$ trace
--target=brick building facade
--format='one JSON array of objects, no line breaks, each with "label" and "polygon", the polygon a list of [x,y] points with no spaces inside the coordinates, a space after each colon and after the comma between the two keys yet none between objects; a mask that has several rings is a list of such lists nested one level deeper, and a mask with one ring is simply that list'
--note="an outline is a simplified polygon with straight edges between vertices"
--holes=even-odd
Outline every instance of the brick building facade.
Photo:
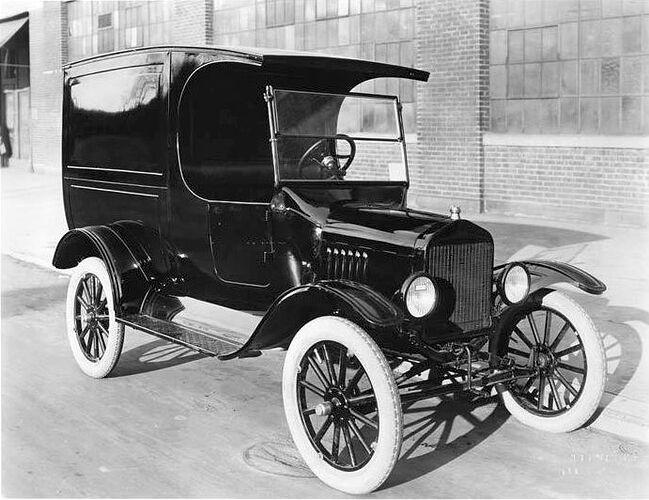
[{"label": "brick building facade", "polygon": [[399,94],[404,104],[411,173],[411,205],[446,212],[449,204],[461,204],[466,215],[482,211],[552,217],[602,223],[645,225],[649,224],[649,2],[632,0],[164,0],[155,2],[92,2],[44,2],[43,8],[30,12],[33,165],[36,170],[58,168],[60,153],[61,64],[93,53],[156,43],[265,46],[325,52],[410,65],[432,72],[428,82],[415,84],[379,80],[364,89]]},{"label": "brick building facade", "polygon": [[60,34],[67,24],[67,19],[63,14],[62,4],[58,2],[43,2],[43,8],[30,12],[31,97],[32,107],[31,115],[32,153],[33,168],[37,171],[54,168],[59,168],[61,152],[61,110],[62,72],[61,67],[67,56],[66,44],[52,42],[61,39]]}]

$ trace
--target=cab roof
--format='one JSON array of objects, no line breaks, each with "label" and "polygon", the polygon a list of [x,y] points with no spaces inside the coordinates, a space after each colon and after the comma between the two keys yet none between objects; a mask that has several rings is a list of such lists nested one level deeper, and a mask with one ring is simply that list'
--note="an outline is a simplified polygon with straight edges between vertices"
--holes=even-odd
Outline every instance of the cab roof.
[{"label": "cab roof", "polygon": [[140,52],[153,52],[170,51],[192,53],[197,52],[228,55],[255,61],[260,64],[263,69],[270,71],[288,71],[292,68],[341,71],[363,75],[363,79],[386,77],[403,78],[421,81],[427,81],[429,76],[428,72],[407,67],[366,60],[308,52],[291,51],[271,48],[258,48],[215,46],[196,46],[162,45],[124,50],[97,55],[79,60],[66,64],[63,68],[71,68],[88,62],[109,59]]}]

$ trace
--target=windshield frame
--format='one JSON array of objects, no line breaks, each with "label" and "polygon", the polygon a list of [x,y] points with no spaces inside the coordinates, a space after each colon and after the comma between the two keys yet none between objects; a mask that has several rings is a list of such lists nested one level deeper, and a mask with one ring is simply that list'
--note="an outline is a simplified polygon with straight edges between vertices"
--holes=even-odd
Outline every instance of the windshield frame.
[{"label": "windshield frame", "polygon": [[[344,185],[404,186],[409,188],[410,180],[406,144],[402,115],[402,106],[397,96],[354,92],[340,93],[295,90],[287,89],[275,89],[268,84],[264,96],[267,105],[275,184],[278,187],[289,184],[339,186]],[[279,132],[279,124],[276,95],[275,90],[284,92],[320,95],[324,96],[372,98],[392,101],[395,108],[395,114],[397,118],[398,134],[397,138],[353,136],[353,141],[384,142],[400,143],[403,166],[405,171],[405,180],[396,181],[374,180],[357,180],[335,179],[320,180],[308,179],[282,179],[279,170],[280,163],[278,147],[278,140],[282,138],[310,138],[319,139],[324,138],[335,139],[336,135],[288,134]]]}]

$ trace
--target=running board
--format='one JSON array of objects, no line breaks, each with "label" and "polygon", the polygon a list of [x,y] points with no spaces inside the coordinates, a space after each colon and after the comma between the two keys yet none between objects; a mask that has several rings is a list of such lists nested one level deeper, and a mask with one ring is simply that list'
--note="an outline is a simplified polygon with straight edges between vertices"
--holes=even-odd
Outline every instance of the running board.
[{"label": "running board", "polygon": [[[234,340],[229,333],[225,332],[221,335],[213,332],[208,333],[189,327],[168,321],[141,314],[132,314],[116,320],[119,322],[141,331],[189,348],[210,356],[222,356],[235,352],[243,346],[243,342]],[[256,352],[251,355],[258,355]]]}]

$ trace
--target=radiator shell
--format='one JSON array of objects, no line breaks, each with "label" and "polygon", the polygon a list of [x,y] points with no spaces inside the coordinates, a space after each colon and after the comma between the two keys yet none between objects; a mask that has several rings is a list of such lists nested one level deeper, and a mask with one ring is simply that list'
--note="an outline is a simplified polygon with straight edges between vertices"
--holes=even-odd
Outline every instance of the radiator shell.
[{"label": "radiator shell", "polygon": [[489,327],[491,323],[491,301],[493,258],[493,243],[489,241],[474,241],[453,243],[446,242],[433,244],[427,248],[426,271],[437,281],[441,284],[443,305],[435,319],[447,321],[448,329],[455,331],[468,332]]}]

